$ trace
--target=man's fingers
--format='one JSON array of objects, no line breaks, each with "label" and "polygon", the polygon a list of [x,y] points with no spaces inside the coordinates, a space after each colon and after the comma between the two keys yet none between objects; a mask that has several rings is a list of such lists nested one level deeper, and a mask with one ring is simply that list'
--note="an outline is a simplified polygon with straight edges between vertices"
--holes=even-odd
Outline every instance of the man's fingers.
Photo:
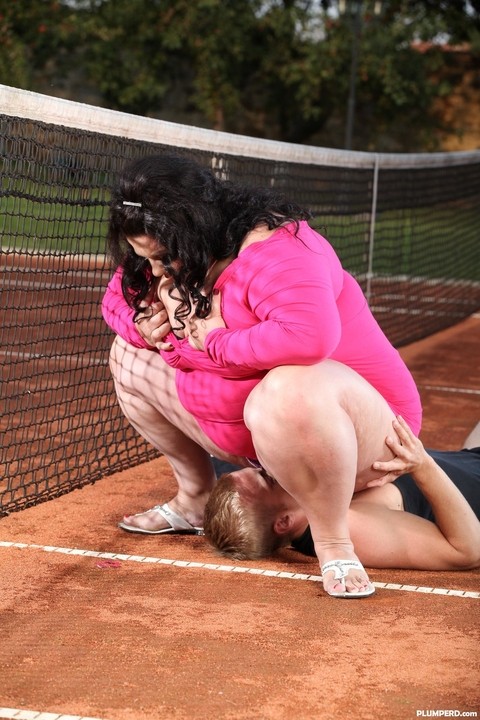
[{"label": "man's fingers", "polygon": [[367,488],[380,487],[396,479],[398,475],[394,473],[387,473],[379,478],[369,481],[366,485]]},{"label": "man's fingers", "polygon": [[388,461],[377,461],[373,463],[373,469],[383,472],[390,473],[394,473],[398,471],[403,471],[405,465],[404,461],[400,459],[395,458]]}]

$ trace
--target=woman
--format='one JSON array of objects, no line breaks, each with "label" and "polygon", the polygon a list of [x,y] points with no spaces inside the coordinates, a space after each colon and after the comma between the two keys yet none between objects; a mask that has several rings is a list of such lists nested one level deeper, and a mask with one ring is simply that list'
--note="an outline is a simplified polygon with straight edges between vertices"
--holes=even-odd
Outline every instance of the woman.
[{"label": "woman", "polygon": [[242,465],[261,465],[304,508],[310,523],[320,566],[338,559],[349,563],[344,571],[325,572],[325,591],[334,596],[363,597],[375,591],[355,553],[349,534],[347,516],[352,493],[374,482],[382,484],[381,473],[372,470],[373,460],[392,458],[383,441],[394,415],[401,412],[416,433],[420,430],[421,408],[418,393],[409,371],[376,322],[355,279],[344,271],[331,245],[307,224],[308,212],[269,191],[238,186],[216,179],[212,172],[181,156],[163,155],[138,160],[124,170],[112,198],[108,244],[117,269],[103,300],[104,319],[117,334],[111,353],[111,366],[120,405],[131,424],[170,460],[179,488],[177,496],[166,505],[124,519],[120,527],[135,532],[162,532],[169,524],[183,532],[201,528],[205,504],[216,480],[210,455]]},{"label": "woman", "polygon": [[[357,493],[352,500],[349,512],[349,529],[359,559],[369,567],[386,568],[392,567],[425,570],[452,570],[480,567],[480,446],[455,452],[426,451],[400,416],[393,423],[393,428],[400,441],[388,436],[386,443],[395,455],[394,461],[375,463],[393,482]],[[222,476],[212,493],[205,510],[205,536],[222,554],[239,559],[252,559],[269,556],[278,548],[289,546],[306,555],[316,555],[306,515],[295,501],[277,484],[262,477],[258,471],[238,470]]]}]

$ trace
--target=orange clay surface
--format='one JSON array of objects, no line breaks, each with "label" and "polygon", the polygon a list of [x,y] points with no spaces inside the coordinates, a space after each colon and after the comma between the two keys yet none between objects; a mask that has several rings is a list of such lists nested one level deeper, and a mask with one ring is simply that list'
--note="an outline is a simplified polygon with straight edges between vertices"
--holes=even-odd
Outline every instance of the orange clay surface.
[{"label": "orange clay surface", "polygon": [[[128,535],[115,526],[124,513],[138,512],[172,496],[175,486],[167,462],[160,458],[49,502],[13,514],[0,521],[0,708],[0,717],[51,720],[86,717],[104,720],[212,720],[218,718],[262,720],[406,719],[431,716],[437,710],[480,714],[480,640],[480,572],[426,572],[374,570],[369,573],[378,588],[374,597],[362,600],[332,600],[323,593],[317,562],[286,550],[273,559],[235,564],[217,557],[200,537]],[[456,449],[480,417],[480,317],[475,316],[446,331],[401,350],[419,385],[425,408],[423,440],[428,447]]]}]

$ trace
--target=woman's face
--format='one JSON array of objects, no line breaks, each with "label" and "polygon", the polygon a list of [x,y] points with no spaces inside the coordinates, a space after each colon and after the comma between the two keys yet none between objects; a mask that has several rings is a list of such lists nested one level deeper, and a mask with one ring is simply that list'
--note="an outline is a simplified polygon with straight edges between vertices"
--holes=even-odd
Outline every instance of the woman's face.
[{"label": "woman's face", "polygon": [[160,278],[171,275],[167,267],[177,270],[180,268],[180,260],[172,260],[166,248],[152,237],[145,235],[130,237],[126,239],[137,256],[144,258],[150,263],[153,277]]}]

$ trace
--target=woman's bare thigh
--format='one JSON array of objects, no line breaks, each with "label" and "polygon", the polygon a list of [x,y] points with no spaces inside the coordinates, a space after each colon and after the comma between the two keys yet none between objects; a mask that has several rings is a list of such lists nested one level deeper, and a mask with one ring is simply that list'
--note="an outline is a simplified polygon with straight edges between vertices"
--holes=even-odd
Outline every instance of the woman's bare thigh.
[{"label": "woman's bare thigh", "polygon": [[[269,432],[272,453],[279,454],[279,449],[288,444],[292,452],[310,453],[319,467],[331,461],[330,449],[334,447],[338,438],[342,436],[340,425],[347,421],[354,427],[354,445],[344,448],[345,453],[354,453],[356,457],[357,472],[355,490],[363,489],[368,482],[382,476],[371,469],[373,461],[392,459],[392,454],[385,444],[386,435],[393,433],[392,422],[395,416],[385,399],[365,380],[349,367],[332,360],[325,360],[313,366],[285,366],[273,369],[252,392],[246,404],[246,425],[252,429],[254,441],[258,441],[259,433]],[[290,443],[290,438],[298,438],[295,443]],[[334,423],[339,422],[338,433]],[[265,443],[261,444],[265,455]]]},{"label": "woman's bare thigh", "polygon": [[245,465],[245,459],[225,453],[205,434],[194,417],[184,408],[179,399],[175,381],[175,370],[166,363],[158,352],[133,346],[117,336],[112,346],[110,356],[110,365],[113,376],[116,382],[117,392],[129,394],[150,405],[164,418],[172,425],[211,454],[239,465]]}]

